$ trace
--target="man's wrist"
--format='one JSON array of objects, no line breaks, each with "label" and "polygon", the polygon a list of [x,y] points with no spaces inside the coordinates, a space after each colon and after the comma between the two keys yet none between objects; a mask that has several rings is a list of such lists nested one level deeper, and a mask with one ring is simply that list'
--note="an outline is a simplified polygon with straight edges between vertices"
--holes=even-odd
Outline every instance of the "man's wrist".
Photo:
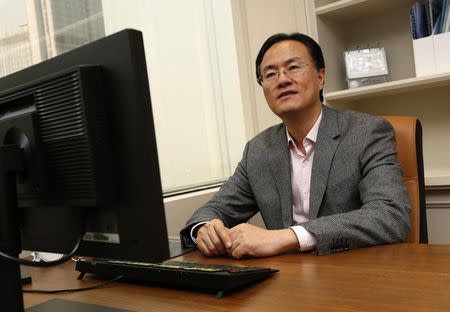
[{"label": "man's wrist", "polygon": [[205,221],[204,222],[200,222],[192,226],[190,232],[190,236],[192,241],[196,244],[197,244],[197,240],[196,239],[197,235],[197,231],[199,230],[201,226],[209,222]]},{"label": "man's wrist", "polygon": [[282,230],[286,233],[283,245],[283,250],[281,250],[281,253],[288,252],[288,251],[297,250],[299,249],[299,242],[297,237],[295,233],[292,229],[284,229],[286,230]]},{"label": "man's wrist", "polygon": [[317,243],[317,240],[313,234],[300,225],[296,225],[289,228],[295,233],[295,234],[298,240],[299,248],[300,251],[307,251],[312,250],[316,247]]}]

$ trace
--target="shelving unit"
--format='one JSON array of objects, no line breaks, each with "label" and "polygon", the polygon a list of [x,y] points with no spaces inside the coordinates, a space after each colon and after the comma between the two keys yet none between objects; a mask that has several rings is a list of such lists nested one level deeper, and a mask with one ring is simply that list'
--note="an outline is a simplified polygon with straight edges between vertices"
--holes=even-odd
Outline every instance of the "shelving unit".
[{"label": "shelving unit", "polygon": [[327,93],[326,98],[328,104],[335,105],[343,104],[366,99],[371,98],[410,92],[419,92],[428,89],[440,87],[450,87],[450,73],[443,74],[421,77],[411,78],[394,81],[363,87],[353,89],[349,89]]},{"label": "shelving unit", "polygon": [[[324,52],[326,68],[325,97],[327,105],[361,111],[376,115],[409,115],[416,116],[421,120],[424,133],[424,156],[426,184],[429,188],[450,189],[450,73],[416,78],[409,14],[409,9],[416,0],[343,0],[339,1],[325,0],[315,0],[312,14],[315,14],[318,40]],[[344,51],[379,46],[385,48],[389,71],[389,82],[355,89],[348,89],[345,77]]]},{"label": "shelving unit", "polygon": [[324,17],[342,21],[348,21],[356,18],[367,17],[376,14],[381,14],[387,10],[392,10],[410,3],[410,0],[380,0],[376,1],[366,0],[344,0],[340,1],[316,1],[316,3],[330,3],[318,6],[316,6],[315,12],[317,16],[326,16]]},{"label": "shelving unit", "polygon": [[425,182],[427,186],[432,187],[440,187],[445,186],[450,184],[450,171],[446,172],[435,172],[435,173],[425,177]]}]

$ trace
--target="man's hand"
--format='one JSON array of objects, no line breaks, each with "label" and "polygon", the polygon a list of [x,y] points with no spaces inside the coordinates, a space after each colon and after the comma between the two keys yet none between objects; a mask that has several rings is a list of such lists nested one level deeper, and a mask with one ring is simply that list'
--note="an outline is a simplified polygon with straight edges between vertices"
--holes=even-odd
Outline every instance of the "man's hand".
[{"label": "man's hand", "polygon": [[225,227],[222,221],[218,219],[214,219],[209,222],[203,225],[197,232],[197,247],[204,255],[209,256],[213,256],[224,255],[228,254],[230,249],[232,245],[230,236],[229,234],[231,230]]},{"label": "man's hand", "polygon": [[234,258],[239,259],[245,256],[262,257],[275,255],[295,249],[299,249],[299,243],[296,235],[291,229],[273,230],[267,230],[245,223],[236,226],[230,229],[231,245],[232,245],[231,249],[228,253]]}]

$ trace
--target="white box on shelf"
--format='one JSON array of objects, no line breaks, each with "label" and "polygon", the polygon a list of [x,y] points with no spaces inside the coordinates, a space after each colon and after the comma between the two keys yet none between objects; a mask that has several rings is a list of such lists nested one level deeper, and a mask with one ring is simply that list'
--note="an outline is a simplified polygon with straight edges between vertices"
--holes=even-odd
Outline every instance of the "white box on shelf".
[{"label": "white box on shelf", "polygon": [[415,65],[416,75],[417,77],[437,74],[440,73],[450,73],[450,32],[440,34],[429,36],[424,38],[413,40],[413,46]]},{"label": "white box on shelf", "polygon": [[377,48],[372,48],[349,51],[344,52],[344,56],[346,69],[347,84],[349,89],[358,87],[371,85],[379,83],[387,82],[388,69],[387,65],[386,56],[384,48],[381,47]]},{"label": "white box on shelf", "polygon": [[434,50],[436,66],[436,73],[450,72],[450,32],[439,34],[433,36],[434,42]]},{"label": "white box on shelf", "polygon": [[413,40],[413,48],[415,65],[416,77],[431,75],[436,73],[435,47],[434,46],[434,36],[430,36],[422,38]]}]

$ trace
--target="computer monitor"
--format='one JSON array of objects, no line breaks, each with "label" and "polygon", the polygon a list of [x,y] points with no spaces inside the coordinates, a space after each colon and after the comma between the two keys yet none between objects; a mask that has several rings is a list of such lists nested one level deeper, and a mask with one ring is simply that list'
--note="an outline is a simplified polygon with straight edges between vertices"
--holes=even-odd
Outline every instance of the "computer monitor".
[{"label": "computer monitor", "polygon": [[[124,30],[0,79],[0,197],[4,196],[7,200],[0,203],[0,217],[11,218],[15,223],[1,221],[0,250],[14,253],[21,249],[65,253],[71,250],[80,234],[84,236],[77,255],[140,261],[159,262],[169,257],[168,241],[147,72],[142,34],[135,30]],[[7,236],[5,229],[15,224],[19,225],[20,233]]]}]

